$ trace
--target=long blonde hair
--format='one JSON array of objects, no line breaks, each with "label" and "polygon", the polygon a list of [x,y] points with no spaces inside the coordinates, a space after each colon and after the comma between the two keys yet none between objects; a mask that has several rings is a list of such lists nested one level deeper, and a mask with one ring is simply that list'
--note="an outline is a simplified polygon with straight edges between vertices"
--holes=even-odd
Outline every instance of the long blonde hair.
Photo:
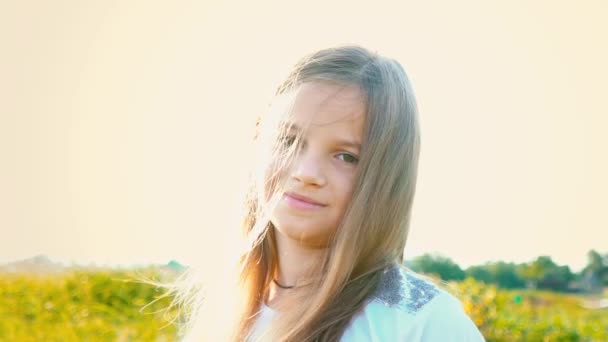
[{"label": "long blonde hair", "polygon": [[[307,55],[296,64],[286,79],[277,89],[277,99],[292,98],[301,84],[308,82],[329,82],[335,84],[359,86],[365,96],[366,114],[364,133],[351,201],[316,270],[317,281],[297,292],[302,304],[291,308],[272,323],[263,338],[274,341],[334,341],[339,339],[352,317],[362,306],[376,288],[382,270],[391,264],[403,262],[416,184],[420,143],[420,136],[416,102],[406,73],[398,62],[358,46],[342,46],[321,50]],[[203,339],[242,341],[248,338],[277,266],[277,252],[274,237],[274,228],[268,217],[281,194],[281,181],[273,178],[273,170],[286,166],[298,151],[298,144],[286,151],[282,142],[285,137],[284,122],[269,114],[267,118],[261,117],[253,140],[260,146],[270,142],[271,149],[260,147],[260,157],[263,161],[252,173],[251,182],[243,198],[242,243],[235,256],[224,261],[223,277],[213,277],[221,280],[212,285],[198,286],[190,280],[185,288],[176,286],[176,300],[190,309],[189,323],[186,327],[188,340]],[[266,157],[272,158],[274,167],[268,169]],[[272,189],[269,197],[262,196],[263,189]],[[279,107],[280,115],[289,115],[284,107]],[[227,267],[232,262],[236,267]]]}]

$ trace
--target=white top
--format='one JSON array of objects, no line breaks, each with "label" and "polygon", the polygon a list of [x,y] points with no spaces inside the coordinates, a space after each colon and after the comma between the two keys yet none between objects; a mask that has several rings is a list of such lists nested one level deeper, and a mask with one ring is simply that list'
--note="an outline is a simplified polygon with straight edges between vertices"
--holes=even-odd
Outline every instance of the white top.
[{"label": "white top", "polygon": [[[382,341],[426,341],[435,342],[462,341],[471,342],[486,341],[481,333],[464,311],[461,303],[458,299],[429,281],[408,270],[403,270],[397,266],[386,270],[377,290],[364,306],[363,310],[354,316],[339,341],[345,342]],[[260,315],[253,328],[252,338],[253,342],[278,313],[263,303]]]}]

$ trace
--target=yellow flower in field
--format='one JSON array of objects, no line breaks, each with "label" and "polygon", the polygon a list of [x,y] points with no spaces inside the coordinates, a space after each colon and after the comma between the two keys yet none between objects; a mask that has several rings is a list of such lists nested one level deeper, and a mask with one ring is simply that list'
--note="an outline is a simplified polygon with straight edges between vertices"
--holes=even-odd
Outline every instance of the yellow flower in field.
[{"label": "yellow flower in field", "polygon": [[51,311],[54,307],[54,304],[52,302],[48,301],[46,303],[45,301],[44,307],[47,311]]},{"label": "yellow flower in field", "polygon": [[465,312],[469,315],[473,312],[474,308],[474,307],[473,303],[467,300],[463,302],[463,307]]},{"label": "yellow flower in field", "polygon": [[476,326],[481,327],[483,324],[483,320],[480,316],[474,318],[474,323],[475,321]]}]

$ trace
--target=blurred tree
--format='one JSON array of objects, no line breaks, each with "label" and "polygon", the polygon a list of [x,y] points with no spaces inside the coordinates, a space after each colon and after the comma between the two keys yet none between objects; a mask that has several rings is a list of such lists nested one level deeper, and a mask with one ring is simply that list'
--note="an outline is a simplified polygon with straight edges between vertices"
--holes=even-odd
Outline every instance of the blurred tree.
[{"label": "blurred tree", "polygon": [[591,283],[593,288],[604,286],[608,286],[608,253],[603,255],[596,251],[592,249],[587,253],[588,261],[587,265],[581,272],[581,276],[587,284],[586,285],[587,288]]},{"label": "blurred tree", "polygon": [[500,261],[489,265],[489,271],[493,274],[496,284],[504,288],[521,288],[525,286],[525,281],[520,277],[518,273],[518,269],[520,266],[514,263]]},{"label": "blurred tree", "polygon": [[449,280],[464,280],[466,275],[464,271],[455,263],[449,258],[434,254],[424,254],[424,255],[416,257],[407,265],[416,272],[438,275],[441,279],[448,281]]},{"label": "blurred tree", "polygon": [[504,288],[523,288],[525,284],[524,280],[519,275],[519,265],[500,261],[498,262],[490,262],[483,265],[473,266],[467,268],[466,273],[469,276],[489,284],[494,284]]},{"label": "blurred tree", "polygon": [[548,256],[539,256],[537,259],[530,263],[523,264],[519,267],[518,272],[519,276],[526,282],[527,287],[553,290],[554,291],[567,291],[570,283],[575,277],[568,266],[559,266]]},{"label": "blurred tree", "polygon": [[574,279],[574,275],[570,270],[569,266],[557,266],[551,268],[544,274],[542,279],[539,281],[538,286],[539,288],[548,289],[555,291],[567,291],[569,283]]},{"label": "blurred tree", "polygon": [[479,281],[482,281],[488,284],[491,283],[496,283],[493,274],[489,270],[487,262],[485,265],[479,265],[471,266],[465,270],[466,275],[471,277]]},{"label": "blurred tree", "polygon": [[543,278],[548,269],[556,266],[550,257],[546,256],[540,256],[532,262],[523,264],[519,266],[518,272],[519,276],[525,281],[527,287],[532,288],[537,288],[539,283]]},{"label": "blurred tree", "polygon": [[464,271],[450,259],[436,254],[424,254],[406,262],[406,265],[415,271],[430,274],[434,274],[444,280],[462,280],[467,276],[489,284],[494,284],[503,288],[535,288],[556,291],[601,291],[603,285],[608,285],[608,254],[603,255],[592,249],[588,254],[588,265],[579,273],[573,273],[569,266],[556,264],[550,256],[543,255],[530,262],[518,264],[500,261],[471,266]]}]

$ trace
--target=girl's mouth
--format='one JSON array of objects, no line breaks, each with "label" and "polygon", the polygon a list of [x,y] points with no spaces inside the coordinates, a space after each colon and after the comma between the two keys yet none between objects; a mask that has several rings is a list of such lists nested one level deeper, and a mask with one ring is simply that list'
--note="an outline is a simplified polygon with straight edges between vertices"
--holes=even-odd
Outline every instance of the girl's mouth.
[{"label": "girl's mouth", "polygon": [[323,205],[311,203],[303,200],[298,199],[289,195],[290,194],[285,194],[283,198],[289,206],[296,209],[309,210],[316,210],[324,207]]}]

